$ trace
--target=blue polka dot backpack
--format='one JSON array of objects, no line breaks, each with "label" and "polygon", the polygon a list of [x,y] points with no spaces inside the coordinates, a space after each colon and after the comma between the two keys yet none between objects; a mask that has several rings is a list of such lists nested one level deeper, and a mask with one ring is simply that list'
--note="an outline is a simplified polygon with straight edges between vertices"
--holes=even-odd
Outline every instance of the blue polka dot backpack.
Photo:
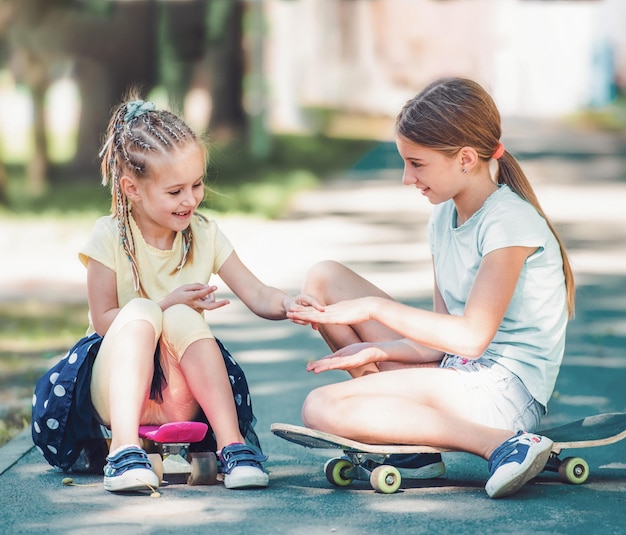
[{"label": "blue polka dot backpack", "polygon": [[[95,334],[80,340],[64,357],[37,381],[33,397],[32,418],[32,438],[36,446],[50,464],[65,471],[73,468],[91,472],[101,472],[107,452],[106,438],[109,434],[108,430],[99,423],[91,402],[90,389],[91,373],[102,339],[99,335]],[[80,456],[82,462],[74,466]]]},{"label": "blue polka dot backpack", "polygon": [[[50,465],[65,471],[75,471],[95,473],[102,473],[108,451],[106,439],[110,437],[110,431],[99,422],[91,401],[90,388],[92,368],[103,338],[95,333],[82,339],[56,364],[37,381],[33,397],[32,410],[32,437],[34,443]],[[249,389],[243,370],[220,341],[216,339],[225,362],[235,402],[240,430],[246,441],[261,451],[261,447],[254,428],[256,419],[253,413]],[[159,362],[158,350],[155,356],[155,369],[150,396],[152,400],[161,397],[161,389],[165,380]],[[216,442],[213,433],[209,431],[205,440],[198,444],[194,444],[194,448],[203,451],[216,451]],[[210,425],[202,413],[198,419]]]}]

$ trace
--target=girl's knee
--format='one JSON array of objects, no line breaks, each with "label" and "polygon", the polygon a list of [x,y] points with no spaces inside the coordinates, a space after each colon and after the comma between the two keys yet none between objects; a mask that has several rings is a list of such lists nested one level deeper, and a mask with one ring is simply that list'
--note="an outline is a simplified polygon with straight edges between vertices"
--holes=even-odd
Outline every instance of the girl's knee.
[{"label": "girl's knee", "polygon": [[310,392],[305,399],[302,409],[302,420],[305,426],[315,429],[323,430],[325,426],[325,418],[328,414],[331,406],[326,391],[325,387],[320,387]]},{"label": "girl's knee", "polygon": [[156,302],[143,298],[137,298],[130,301],[122,307],[114,322],[116,326],[115,330],[119,332],[122,327],[134,321],[146,321],[152,325],[157,335],[161,332],[162,326],[162,311],[160,307]]},{"label": "girl's knee", "polygon": [[308,271],[306,275],[303,287],[303,291],[320,297],[325,288],[328,288],[330,282],[336,279],[337,276],[343,266],[338,262],[331,260],[325,260],[313,265]]},{"label": "girl's knee", "polygon": [[162,313],[160,306],[155,302],[149,299],[143,298],[134,298],[121,308],[121,313],[123,312],[126,316],[133,317],[137,319],[142,319],[156,317],[160,317]]},{"label": "girl's knee", "polygon": [[206,326],[206,322],[203,316],[197,311],[188,305],[182,304],[177,304],[168,308],[162,313],[163,317],[163,328],[164,332],[170,331],[173,329],[181,329],[188,330],[195,329],[199,327]]}]

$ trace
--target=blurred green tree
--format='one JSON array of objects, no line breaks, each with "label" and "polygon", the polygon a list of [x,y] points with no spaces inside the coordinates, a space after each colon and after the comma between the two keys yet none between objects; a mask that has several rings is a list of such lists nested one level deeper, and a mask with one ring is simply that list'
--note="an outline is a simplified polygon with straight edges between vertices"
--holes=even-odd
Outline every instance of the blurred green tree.
[{"label": "blurred green tree", "polygon": [[[6,43],[6,61],[17,82],[28,87],[33,103],[33,153],[27,165],[26,191],[33,196],[41,195],[46,190],[49,180],[58,177],[93,175],[98,169],[97,155],[112,106],[119,102],[130,87],[139,87],[144,95],[159,85],[166,90],[171,105],[178,111],[182,110],[185,96],[192,87],[200,87],[209,93],[212,101],[210,123],[211,132],[227,131],[240,133],[247,127],[242,98],[244,69],[242,35],[243,2],[226,0],[193,0],[182,2],[171,0],[143,0],[134,2],[98,0],[0,0],[0,39]],[[45,96],[52,82],[63,76],[70,76],[78,85],[81,108],[76,157],[59,173],[51,174],[46,137]]]}]

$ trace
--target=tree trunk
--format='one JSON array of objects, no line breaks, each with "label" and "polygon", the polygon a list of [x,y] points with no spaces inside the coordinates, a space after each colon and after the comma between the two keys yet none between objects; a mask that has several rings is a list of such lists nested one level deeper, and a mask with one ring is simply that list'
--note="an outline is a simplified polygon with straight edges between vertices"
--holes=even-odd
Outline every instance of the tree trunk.
[{"label": "tree trunk", "polygon": [[209,67],[210,87],[211,96],[213,103],[210,125],[210,129],[213,139],[228,139],[245,131],[247,124],[243,103],[244,56],[242,47],[243,31],[243,17],[244,9],[243,2],[223,2],[219,0],[212,0],[209,7],[207,22],[209,33],[207,43],[207,58]]}]

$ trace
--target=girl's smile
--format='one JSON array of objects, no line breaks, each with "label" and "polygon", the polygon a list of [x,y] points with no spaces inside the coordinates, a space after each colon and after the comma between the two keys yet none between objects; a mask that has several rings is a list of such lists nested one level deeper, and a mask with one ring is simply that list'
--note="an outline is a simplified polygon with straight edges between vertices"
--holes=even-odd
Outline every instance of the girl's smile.
[{"label": "girl's smile", "polygon": [[420,190],[421,194],[429,199],[430,203],[437,204],[454,197],[458,190],[458,185],[456,175],[453,171],[455,165],[459,167],[454,158],[447,157],[438,151],[421,146],[399,135],[396,140],[397,149],[404,162],[403,183],[407,185],[412,185]]},{"label": "girl's smile", "polygon": [[146,241],[155,247],[165,250],[171,248],[176,233],[187,228],[194,213],[204,198],[204,182],[205,159],[203,149],[197,143],[190,143],[171,155],[162,157],[163,161],[153,167],[154,170],[150,176],[137,179],[127,179],[132,183],[128,188],[127,194],[132,202],[132,213]]}]

